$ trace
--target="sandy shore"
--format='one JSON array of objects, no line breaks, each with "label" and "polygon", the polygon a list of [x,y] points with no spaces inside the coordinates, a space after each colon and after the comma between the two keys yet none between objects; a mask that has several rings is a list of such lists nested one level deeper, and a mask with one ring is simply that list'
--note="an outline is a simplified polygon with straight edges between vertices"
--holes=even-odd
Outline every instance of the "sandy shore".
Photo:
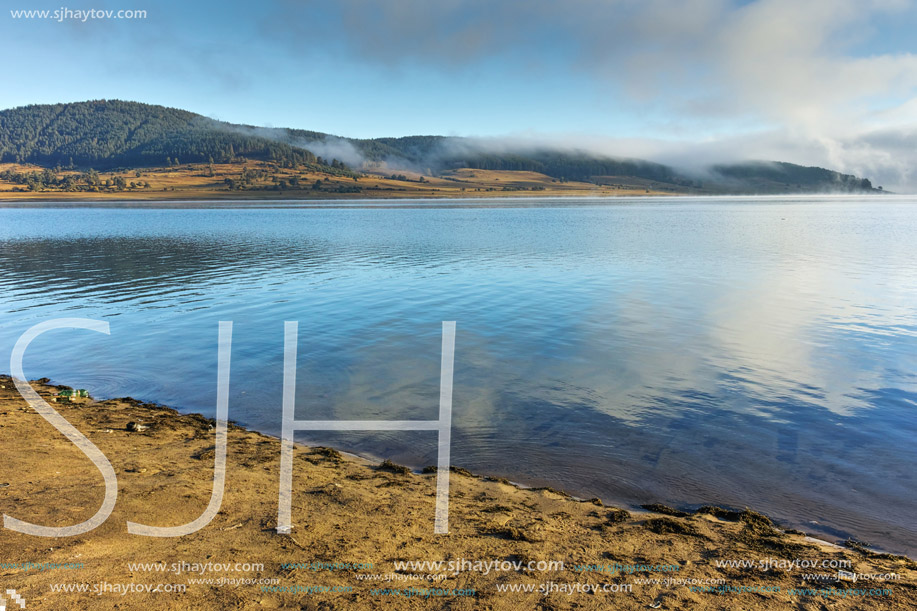
[{"label": "sandy shore", "polygon": [[[192,521],[201,514],[211,497],[215,433],[208,419],[129,399],[51,405],[107,455],[118,477],[118,501],[110,517],[94,531],[68,538],[46,538],[0,530],[0,592],[15,589],[30,609],[374,609],[384,605],[414,609],[892,609],[917,609],[917,562],[855,548],[834,547],[776,528],[760,513],[711,511],[672,516],[667,508],[633,515],[595,501],[579,501],[552,490],[530,490],[456,471],[451,478],[450,534],[433,534],[435,476],[349,458],[327,448],[297,447],[293,463],[293,535],[276,534],[280,440],[233,426],[229,433],[226,491],[219,514],[202,530],[178,538],[152,538],[127,534],[126,521],[168,527]],[[0,509],[4,514],[46,526],[65,526],[86,520],[98,510],[104,495],[103,477],[86,457],[22,400],[9,378],[0,375],[0,439],[3,449],[0,477]],[[31,385],[48,401],[59,388],[35,381]],[[453,565],[401,567],[398,563],[447,561]]]}]

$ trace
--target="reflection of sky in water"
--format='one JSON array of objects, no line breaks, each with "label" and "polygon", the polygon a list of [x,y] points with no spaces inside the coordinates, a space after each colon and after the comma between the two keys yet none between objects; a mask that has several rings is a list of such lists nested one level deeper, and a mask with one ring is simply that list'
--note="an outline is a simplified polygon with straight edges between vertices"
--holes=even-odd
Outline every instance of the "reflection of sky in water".
[{"label": "reflection of sky in water", "polygon": [[[454,461],[468,468],[623,501],[718,502],[752,506],[799,526],[816,519],[828,534],[850,532],[898,551],[917,551],[914,436],[917,431],[917,208],[902,200],[808,201],[643,201],[617,204],[495,207],[311,208],[168,210],[154,208],[0,209],[0,355],[9,354],[16,337],[31,324],[61,315],[109,319],[112,337],[59,330],[36,340],[26,358],[26,372],[93,389],[98,395],[134,395],[210,414],[214,406],[217,320],[234,320],[231,417],[268,432],[279,432],[283,320],[300,321],[297,415],[301,418],[426,418],[435,416],[438,394],[440,320],[457,320]],[[363,434],[337,433],[308,438],[419,465],[434,462],[434,435],[394,432]]]}]

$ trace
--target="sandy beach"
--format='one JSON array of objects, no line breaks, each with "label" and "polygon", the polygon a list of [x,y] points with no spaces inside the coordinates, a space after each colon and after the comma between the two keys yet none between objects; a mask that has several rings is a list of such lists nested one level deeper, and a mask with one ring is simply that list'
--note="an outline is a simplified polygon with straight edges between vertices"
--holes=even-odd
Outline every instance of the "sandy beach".
[{"label": "sandy beach", "polygon": [[[641,514],[607,506],[597,499],[580,501],[553,489],[524,489],[510,483],[479,477],[455,467],[451,479],[450,534],[433,534],[435,475],[345,456],[332,449],[298,446],[294,454],[292,535],[276,534],[280,441],[233,425],[229,429],[226,489],[220,512],[207,527],[180,538],[153,538],[127,534],[127,521],[157,526],[175,526],[197,519],[211,498],[215,431],[209,419],[128,398],[80,403],[49,403],[108,457],[118,477],[118,501],[110,517],[94,531],[73,537],[45,538],[4,530],[0,534],[0,583],[5,591],[14,589],[30,609],[374,609],[382,605],[410,609],[917,609],[917,562],[856,547],[839,547],[783,531],[759,513],[709,508],[689,515],[660,506]],[[3,514],[42,525],[65,527],[95,514],[105,494],[102,477],[89,460],[23,400],[9,377],[0,377],[0,440],[4,446],[0,498]],[[43,380],[31,384],[49,402],[60,389]]]}]

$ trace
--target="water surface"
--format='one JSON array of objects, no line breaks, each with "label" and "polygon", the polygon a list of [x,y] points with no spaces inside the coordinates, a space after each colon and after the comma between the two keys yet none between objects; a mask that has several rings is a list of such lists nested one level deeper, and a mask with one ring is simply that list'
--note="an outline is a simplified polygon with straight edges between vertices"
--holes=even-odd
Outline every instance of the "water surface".
[{"label": "water surface", "polygon": [[[34,342],[26,357],[26,374],[90,389],[98,396],[133,396],[214,415],[217,321],[234,320],[230,413],[239,422],[272,434],[280,431],[283,321],[300,321],[297,419],[436,418],[441,320],[457,321],[452,462],[469,469],[532,484],[547,484],[617,503],[721,504],[758,509],[789,525],[835,539],[851,535],[896,552],[917,554],[917,204],[905,198],[829,199],[810,198],[648,199],[632,200],[516,200],[504,202],[353,202],[337,204],[83,205],[54,204],[0,207],[0,358],[6,360],[17,337],[32,324],[57,317],[88,317],[110,321],[111,337],[80,331],[52,331]],[[434,432],[302,433],[296,438],[419,466],[435,463]]]}]

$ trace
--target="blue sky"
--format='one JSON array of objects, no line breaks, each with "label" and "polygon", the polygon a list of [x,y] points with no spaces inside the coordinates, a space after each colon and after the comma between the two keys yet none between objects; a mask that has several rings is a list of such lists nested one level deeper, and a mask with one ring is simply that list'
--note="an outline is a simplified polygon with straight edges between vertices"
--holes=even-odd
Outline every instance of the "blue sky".
[{"label": "blue sky", "polygon": [[[756,0],[748,3],[724,0],[525,0],[269,0],[261,3],[152,0],[33,1],[9,0],[0,16],[0,47],[8,59],[6,85],[0,92],[0,108],[36,103],[114,98],[175,106],[231,122],[303,128],[356,137],[438,134],[543,141],[665,161],[714,161],[741,155],[821,165],[878,177],[889,184],[907,185],[917,180],[910,173],[917,126],[917,5],[902,0]],[[13,18],[12,9],[146,9],[146,19],[50,20]]]}]

